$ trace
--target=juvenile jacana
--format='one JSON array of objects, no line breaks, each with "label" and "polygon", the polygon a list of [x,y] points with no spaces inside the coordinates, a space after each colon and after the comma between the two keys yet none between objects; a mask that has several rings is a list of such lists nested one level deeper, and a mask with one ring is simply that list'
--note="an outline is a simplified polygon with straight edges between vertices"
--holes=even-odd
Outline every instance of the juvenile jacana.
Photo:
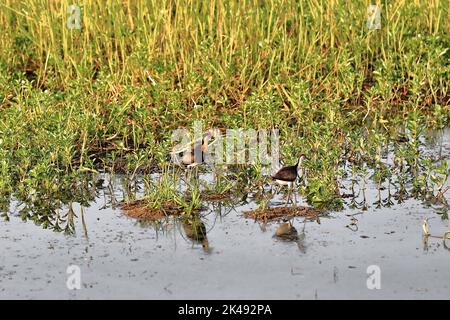
[{"label": "juvenile jacana", "polygon": [[181,163],[188,168],[194,167],[205,162],[205,152],[207,148],[209,140],[214,136],[214,130],[208,130],[203,136],[201,140],[194,143],[194,144],[190,149],[187,147],[180,150],[174,151],[171,153],[181,155]]},{"label": "juvenile jacana", "polygon": [[302,174],[299,175],[299,168],[306,157],[304,154],[301,154],[296,164],[292,166],[289,166],[283,167],[277,172],[273,175],[271,177],[278,185],[283,186],[288,186],[288,198],[287,202],[289,201],[290,197],[290,189],[292,188],[297,177],[301,176]]}]

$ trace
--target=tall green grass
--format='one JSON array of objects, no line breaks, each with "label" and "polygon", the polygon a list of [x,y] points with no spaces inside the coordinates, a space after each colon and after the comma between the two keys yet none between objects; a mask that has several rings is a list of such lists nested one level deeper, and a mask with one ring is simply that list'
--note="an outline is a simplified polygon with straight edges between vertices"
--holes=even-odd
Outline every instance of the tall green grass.
[{"label": "tall green grass", "polygon": [[[382,1],[382,30],[370,30],[366,29],[366,12],[369,1],[274,0],[270,1],[196,1],[192,0],[104,1],[86,0],[72,3],[81,8],[81,30],[67,29],[68,1],[19,1],[5,0],[1,6],[0,22],[6,30],[0,36],[1,60],[8,72],[23,71],[34,80],[34,87],[52,90],[66,90],[76,85],[83,85],[87,93],[95,95],[98,88],[95,80],[107,82],[110,95],[122,95],[129,88],[145,87],[150,91],[155,80],[157,93],[164,92],[165,97],[149,97],[148,102],[152,107],[171,98],[170,93],[174,91],[184,108],[195,113],[194,106],[198,104],[214,107],[199,112],[197,116],[211,119],[217,109],[232,112],[239,112],[239,106],[254,92],[269,92],[278,95],[284,107],[294,109],[306,106],[297,99],[304,93],[314,95],[314,101],[328,100],[357,109],[383,108],[383,103],[396,102],[405,90],[411,103],[423,102],[424,108],[447,97],[448,85],[445,81],[448,77],[449,37],[448,1]],[[131,96],[129,104],[137,104],[137,96]],[[365,83],[371,84],[372,91],[367,92]],[[378,103],[363,102],[365,97]],[[300,85],[308,82],[306,89]]]}]

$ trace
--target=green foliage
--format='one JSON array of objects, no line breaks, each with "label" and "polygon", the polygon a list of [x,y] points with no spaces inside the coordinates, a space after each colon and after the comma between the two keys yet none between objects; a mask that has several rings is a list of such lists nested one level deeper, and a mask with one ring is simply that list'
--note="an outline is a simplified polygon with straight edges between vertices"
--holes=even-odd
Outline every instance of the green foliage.
[{"label": "green foliage", "polygon": [[[9,0],[0,4],[0,22],[4,29],[0,36],[0,197],[7,200],[13,195],[31,203],[43,197],[61,198],[56,193],[69,187],[63,182],[101,171],[128,173],[133,178],[138,173],[162,170],[167,164],[172,130],[182,127],[191,127],[195,120],[202,120],[204,127],[280,129],[282,160],[293,164],[300,152],[308,154],[306,198],[314,205],[335,208],[342,205],[337,184],[343,175],[342,164],[352,157],[351,175],[361,180],[370,175],[380,187],[391,179],[400,185],[396,198],[406,197],[406,185],[411,182],[414,196],[429,198],[432,187],[436,198],[444,199],[448,170],[442,163],[428,162],[422,154],[425,127],[444,128],[450,121],[449,97],[450,51],[449,20],[443,15],[448,9],[442,1],[423,2],[402,0],[383,4],[382,30],[367,30],[365,26],[367,1],[249,1],[137,0],[103,2],[88,0],[81,2],[81,30],[71,30],[66,27],[68,3],[42,0]],[[154,206],[161,206],[164,201],[173,201],[189,212],[199,207],[199,190],[192,184],[190,203],[177,191],[170,178],[149,186],[148,196]],[[381,159],[392,133],[397,130],[410,139],[404,144],[396,144],[394,151],[398,165],[388,169]],[[260,189],[265,185],[261,166],[238,169]],[[229,191],[233,187],[229,181],[221,180],[212,188],[219,192]],[[7,203],[0,203],[1,212],[7,212]],[[27,220],[30,216],[26,209],[22,214]],[[53,212],[58,205],[46,211]]]}]

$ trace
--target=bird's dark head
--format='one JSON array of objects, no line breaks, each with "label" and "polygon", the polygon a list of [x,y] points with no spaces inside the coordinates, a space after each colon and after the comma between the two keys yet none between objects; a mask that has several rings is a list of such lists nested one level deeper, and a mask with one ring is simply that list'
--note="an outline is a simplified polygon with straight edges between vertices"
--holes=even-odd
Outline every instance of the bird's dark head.
[{"label": "bird's dark head", "polygon": [[306,159],[307,159],[306,155],[302,153],[301,155],[300,153],[298,160],[297,165],[301,165],[302,162]]}]

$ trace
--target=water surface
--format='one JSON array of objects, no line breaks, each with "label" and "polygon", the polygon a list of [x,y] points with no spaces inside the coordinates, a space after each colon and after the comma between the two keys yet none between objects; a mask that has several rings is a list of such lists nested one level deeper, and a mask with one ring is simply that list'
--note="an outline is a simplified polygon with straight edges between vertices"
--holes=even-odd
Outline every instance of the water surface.
[{"label": "water surface", "polygon": [[[66,235],[41,228],[30,222],[22,222],[13,207],[9,221],[0,221],[0,299],[324,299],[336,298],[349,299],[410,299],[448,299],[450,295],[450,250],[441,239],[430,237],[427,245],[422,242],[422,220],[428,217],[432,236],[442,236],[450,226],[448,220],[443,220],[433,207],[429,207],[416,200],[410,199],[403,203],[378,209],[372,204],[376,199],[376,186],[369,182],[367,193],[368,210],[348,209],[338,212],[332,212],[318,221],[308,221],[305,225],[302,218],[293,220],[302,240],[295,242],[283,241],[274,237],[277,223],[262,224],[243,217],[241,212],[258,207],[252,202],[231,207],[216,203],[207,207],[201,214],[207,233],[210,248],[206,253],[200,245],[187,238],[180,223],[170,218],[161,228],[129,218],[111,205],[107,189],[103,189],[84,211],[86,230],[80,222],[80,205],[74,204],[74,211],[78,215],[75,235]],[[81,290],[69,290],[66,285],[68,275],[66,271],[69,264],[81,267]],[[369,289],[367,283],[369,266],[378,266],[380,271],[380,289]],[[442,154],[448,161],[450,153],[450,134],[447,130],[443,137]],[[430,144],[424,152],[434,155],[441,146]],[[347,227],[352,217],[356,217],[358,229],[354,231]],[[118,186],[114,191],[118,201],[122,199],[123,193]]]}]

